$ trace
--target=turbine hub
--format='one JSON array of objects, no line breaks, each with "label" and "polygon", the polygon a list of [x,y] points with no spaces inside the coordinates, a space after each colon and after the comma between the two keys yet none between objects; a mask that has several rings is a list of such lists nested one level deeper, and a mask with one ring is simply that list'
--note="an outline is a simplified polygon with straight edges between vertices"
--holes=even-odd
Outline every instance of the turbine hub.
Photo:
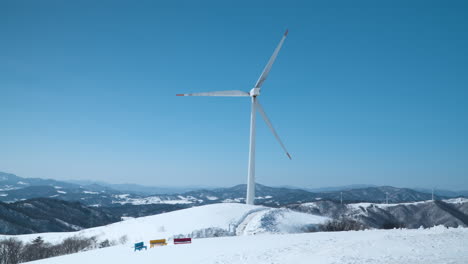
[{"label": "turbine hub", "polygon": [[250,91],[250,96],[253,97],[260,95],[260,88],[252,88]]}]

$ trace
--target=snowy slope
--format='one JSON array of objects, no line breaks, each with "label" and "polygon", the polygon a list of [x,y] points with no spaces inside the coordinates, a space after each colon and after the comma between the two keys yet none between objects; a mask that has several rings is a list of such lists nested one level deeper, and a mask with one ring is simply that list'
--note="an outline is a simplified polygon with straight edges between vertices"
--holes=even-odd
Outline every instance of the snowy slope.
[{"label": "snowy slope", "polygon": [[177,235],[191,235],[195,232],[195,237],[202,235],[214,229],[219,231],[223,231],[222,235],[243,235],[267,233],[294,233],[301,232],[312,225],[322,223],[329,218],[294,212],[287,209],[282,209],[233,203],[222,203],[190,208],[157,215],[131,219],[105,226],[87,229],[75,232],[57,233],[47,233],[20,235],[15,237],[24,241],[30,241],[39,235],[43,237],[45,241],[54,243],[59,242],[65,238],[76,235],[88,237],[97,236],[99,240],[109,239],[118,241],[122,236],[127,236],[129,243],[142,240],[147,241],[152,239],[165,238],[170,238]]},{"label": "snowy slope", "polygon": [[[345,205],[350,209],[356,209],[372,207],[386,208],[391,207],[402,206],[416,205],[429,204],[435,202],[431,200],[427,200],[425,201],[412,202],[400,203],[391,203],[387,204],[383,203],[363,203],[365,202],[359,203],[352,203]],[[446,203],[453,204],[459,204],[468,203],[468,198],[455,198],[451,199],[448,199],[440,200]],[[314,204],[312,203],[307,203],[310,204]]]},{"label": "snowy slope", "polygon": [[243,263],[251,264],[274,263],[285,263],[304,264],[315,263],[326,264],[330,263],[351,264],[363,263],[376,264],[425,264],[429,263],[434,264],[450,263],[455,264],[466,264],[468,259],[468,228],[447,229],[442,227],[422,230],[379,230],[296,234],[267,234],[261,235],[198,239],[194,239],[193,244],[181,245],[169,245],[135,253],[130,246],[118,246],[33,262],[37,264],[62,264],[107,263],[119,264],[136,263],[143,264],[158,263],[222,263],[226,264]]},{"label": "snowy slope", "polygon": [[468,199],[464,198],[453,198],[455,199],[419,201],[420,202],[389,204],[367,203],[342,204],[332,201],[319,201],[287,206],[289,208],[297,211],[336,218],[344,216],[358,221],[370,228],[387,228],[393,226],[410,228],[429,227],[440,225],[455,227],[459,226],[468,227]]}]

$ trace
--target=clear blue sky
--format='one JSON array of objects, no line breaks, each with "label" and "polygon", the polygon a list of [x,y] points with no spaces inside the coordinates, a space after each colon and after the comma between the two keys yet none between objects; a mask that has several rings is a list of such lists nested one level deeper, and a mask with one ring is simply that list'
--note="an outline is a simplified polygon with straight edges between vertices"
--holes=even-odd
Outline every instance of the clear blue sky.
[{"label": "clear blue sky", "polygon": [[85,179],[158,185],[200,185],[227,186],[246,182],[247,170],[250,103],[248,98],[221,98],[175,97],[176,93],[221,90],[250,90],[285,30],[289,27],[289,35],[265,85],[260,100],[294,159],[289,161],[264,123],[259,120],[257,147],[257,181],[269,185],[289,185],[315,187],[361,183],[385,185],[468,189],[468,5],[466,1],[384,1],[354,1],[334,2],[291,1],[271,2],[217,1],[196,3],[173,1],[0,1],[0,170],[26,177],[45,177],[59,179]]}]

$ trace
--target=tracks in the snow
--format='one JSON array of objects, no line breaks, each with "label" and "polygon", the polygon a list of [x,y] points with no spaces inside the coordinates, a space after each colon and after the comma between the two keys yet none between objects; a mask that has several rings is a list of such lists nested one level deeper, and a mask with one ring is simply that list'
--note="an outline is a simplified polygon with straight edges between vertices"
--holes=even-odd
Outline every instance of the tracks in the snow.
[{"label": "tracks in the snow", "polygon": [[243,235],[245,234],[245,230],[248,225],[253,218],[257,215],[264,212],[265,210],[269,210],[269,208],[261,208],[253,210],[252,210],[243,216],[235,226],[234,232],[236,236]]}]

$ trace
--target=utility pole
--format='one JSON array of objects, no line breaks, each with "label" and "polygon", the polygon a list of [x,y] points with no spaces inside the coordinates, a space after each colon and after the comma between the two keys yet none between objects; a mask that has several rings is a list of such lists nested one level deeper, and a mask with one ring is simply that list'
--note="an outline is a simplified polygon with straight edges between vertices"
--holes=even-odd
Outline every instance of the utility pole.
[{"label": "utility pole", "polygon": [[432,201],[434,201],[434,186],[432,189]]},{"label": "utility pole", "polygon": [[389,200],[388,197],[388,192],[386,192],[386,203],[387,205]]},{"label": "utility pole", "polygon": [[343,194],[344,193],[340,192],[340,203],[342,206],[343,202]]}]

